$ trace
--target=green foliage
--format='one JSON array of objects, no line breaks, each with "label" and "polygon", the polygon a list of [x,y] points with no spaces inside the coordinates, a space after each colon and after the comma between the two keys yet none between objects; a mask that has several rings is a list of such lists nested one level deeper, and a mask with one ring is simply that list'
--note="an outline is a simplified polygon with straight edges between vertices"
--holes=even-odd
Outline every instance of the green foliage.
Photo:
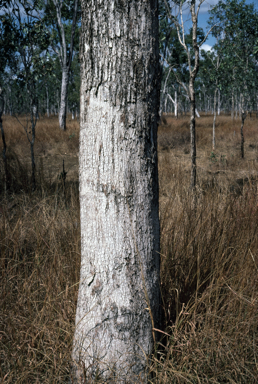
[{"label": "green foliage", "polygon": [[209,20],[209,25],[216,25],[212,32],[217,39],[217,43],[214,48],[217,55],[221,55],[221,74],[225,74],[222,78],[224,86],[227,86],[239,91],[247,98],[252,88],[257,87],[257,73],[256,69],[257,51],[258,27],[258,14],[253,4],[246,4],[244,0],[228,0],[227,2],[221,1],[211,10],[211,16]]},{"label": "green foliage", "polygon": [[212,163],[216,163],[218,160],[218,155],[214,152],[212,151],[210,156],[210,160]]}]

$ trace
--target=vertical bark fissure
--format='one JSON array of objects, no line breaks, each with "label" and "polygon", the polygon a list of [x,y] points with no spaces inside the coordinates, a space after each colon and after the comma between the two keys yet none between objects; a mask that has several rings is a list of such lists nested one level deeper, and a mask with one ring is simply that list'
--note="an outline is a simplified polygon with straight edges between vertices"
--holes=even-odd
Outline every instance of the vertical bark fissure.
[{"label": "vertical bark fissure", "polygon": [[159,226],[157,158],[157,126],[159,107],[160,74],[158,44],[158,1],[94,0],[90,3],[84,0],[82,4],[82,31],[80,45],[81,58],[80,147],[80,195],[81,217],[81,272],[76,319],[73,354],[75,380],[79,381],[83,374],[92,378],[98,375],[108,382],[133,382],[139,374],[144,380],[149,355],[153,347],[153,324],[158,328],[160,317],[159,268]]}]

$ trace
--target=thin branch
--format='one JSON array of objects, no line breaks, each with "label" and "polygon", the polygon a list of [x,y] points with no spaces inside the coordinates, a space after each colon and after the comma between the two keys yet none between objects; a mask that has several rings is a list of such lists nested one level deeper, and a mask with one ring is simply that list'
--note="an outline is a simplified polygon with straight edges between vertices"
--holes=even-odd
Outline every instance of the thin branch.
[{"label": "thin branch", "polygon": [[202,41],[199,45],[199,48],[204,44],[207,39],[208,36],[215,26],[219,25],[217,24],[216,24],[211,27]]},{"label": "thin branch", "polygon": [[199,3],[196,14],[197,19],[198,18],[199,12],[201,6],[205,0],[201,0]]}]

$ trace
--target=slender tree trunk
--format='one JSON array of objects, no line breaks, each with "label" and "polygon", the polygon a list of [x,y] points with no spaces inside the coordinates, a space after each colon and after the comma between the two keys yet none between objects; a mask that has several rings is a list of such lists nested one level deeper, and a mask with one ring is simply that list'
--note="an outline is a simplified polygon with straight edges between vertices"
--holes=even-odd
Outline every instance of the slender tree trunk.
[{"label": "slender tree trunk", "polygon": [[71,9],[73,16],[73,20],[71,26],[70,39],[70,43],[69,48],[66,39],[64,24],[62,21],[62,12],[63,0],[52,0],[55,6],[60,42],[59,54],[59,58],[62,69],[61,97],[60,98],[59,123],[60,129],[65,130],[66,128],[67,99],[67,95],[69,78],[69,74],[72,60],[73,52],[74,40],[76,25],[78,6],[78,0],[74,0]]},{"label": "slender tree trunk", "polygon": [[31,157],[32,174],[31,178],[32,184],[32,190],[34,191],[36,188],[36,169],[34,152],[35,136],[35,130],[37,119],[38,114],[37,101],[36,102],[34,98],[33,99],[31,103],[31,137],[30,141]]},{"label": "slender tree trunk", "polygon": [[49,95],[48,86],[46,83],[46,109],[48,118],[50,116],[49,105]]},{"label": "slender tree trunk", "polygon": [[158,327],[160,319],[159,268],[159,226],[157,158],[157,126],[159,106],[160,71],[158,45],[158,0],[146,1],[82,0],[81,60],[80,163],[81,250],[81,272],[77,307],[73,354],[73,382],[88,383],[98,376],[105,383],[130,383],[146,381],[147,360],[152,351],[155,337],[153,327]]},{"label": "slender tree trunk", "polygon": [[194,51],[195,56],[194,65],[193,69],[191,65],[191,60],[189,50],[188,53],[188,59],[190,75],[189,83],[190,107],[191,114],[190,123],[190,129],[191,151],[191,189],[195,190],[197,178],[196,173],[196,133],[195,129],[196,115],[196,102],[195,97],[196,99],[195,88],[195,81],[199,68],[199,47],[197,43],[197,35],[198,19],[198,15],[195,10],[196,1],[192,0],[190,7],[192,22],[192,44]]},{"label": "slender tree trunk", "polygon": [[62,69],[62,73],[61,90],[60,104],[59,117],[59,123],[60,129],[65,130],[66,130],[66,124],[67,104],[67,95],[69,76],[69,69],[65,64]]},{"label": "slender tree trunk", "polygon": [[194,84],[194,79],[190,79],[189,87],[190,93],[190,116],[191,114],[190,121],[190,135],[191,155],[191,187],[194,189],[196,186],[196,142],[195,121],[195,114],[196,108]]},{"label": "slender tree trunk", "polygon": [[3,147],[2,155],[4,166],[4,173],[5,171],[4,180],[4,187],[5,193],[9,188],[9,178],[7,164],[6,150],[7,148],[6,146],[5,135],[2,123],[2,114],[4,110],[5,103],[4,102],[4,98],[1,94],[2,91],[0,87],[0,127],[2,139]]},{"label": "slender tree trunk", "polygon": [[9,182],[8,173],[7,162],[6,151],[7,147],[6,146],[5,135],[2,123],[2,114],[0,111],[0,125],[2,140],[3,144],[2,159],[3,157],[4,169],[5,174],[4,177],[4,188],[5,192],[9,189],[9,185],[8,180]]},{"label": "slender tree trunk", "polygon": [[244,111],[241,115],[242,120],[241,121],[241,157],[244,158],[244,131],[243,131],[245,119],[246,118],[246,114]]},{"label": "slender tree trunk", "polygon": [[244,123],[247,116],[247,111],[245,109],[245,102],[244,97],[241,93],[240,98],[240,104],[239,108],[241,109],[241,128],[240,132],[241,136],[241,157],[244,158],[244,141],[245,143],[244,136]]},{"label": "slender tree trunk", "polygon": [[175,90],[175,103],[174,107],[176,108],[174,108],[175,112],[175,116],[177,120],[178,116],[178,103],[177,90]]},{"label": "slender tree trunk", "polygon": [[231,105],[232,103],[231,108],[231,119],[234,120],[234,115],[235,111],[233,110],[235,109],[234,102],[234,94],[232,90],[232,101]]},{"label": "slender tree trunk", "polygon": [[[59,92],[57,88],[56,95],[57,102],[58,112],[60,109],[60,101]],[[56,114],[58,113],[57,111]]]},{"label": "slender tree trunk", "polygon": [[167,93],[166,91],[167,81],[168,79],[172,68],[169,68],[168,73],[166,77],[162,93],[162,98],[161,98],[159,114],[161,118],[162,113],[164,106],[166,109],[166,102],[167,98],[166,93]]},{"label": "slender tree trunk", "polygon": [[214,94],[214,110],[213,127],[212,144],[212,148],[214,152],[216,144],[215,141],[215,135],[216,119],[216,108],[217,98],[216,100],[217,93],[217,89],[216,87]]},{"label": "slender tree trunk", "polygon": [[217,108],[218,112],[218,116],[220,116],[221,110],[221,94],[219,88],[218,91],[218,104]]}]

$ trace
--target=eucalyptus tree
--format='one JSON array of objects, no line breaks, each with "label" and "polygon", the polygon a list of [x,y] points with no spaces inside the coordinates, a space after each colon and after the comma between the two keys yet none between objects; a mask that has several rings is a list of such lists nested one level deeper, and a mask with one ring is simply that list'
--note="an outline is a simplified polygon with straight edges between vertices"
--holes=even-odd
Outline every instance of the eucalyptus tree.
[{"label": "eucalyptus tree", "polygon": [[[177,36],[179,41],[185,52],[187,59],[187,63],[186,67],[189,74],[189,80],[187,85],[183,83],[178,76],[177,79],[185,89],[190,101],[190,124],[191,158],[191,187],[194,189],[196,185],[196,134],[195,129],[196,107],[195,80],[197,76],[199,69],[200,56],[199,49],[205,41],[210,31],[205,36],[200,33],[200,28],[198,32],[198,18],[201,5],[203,4],[205,0],[198,1],[194,0],[172,1],[164,0],[165,8],[166,6],[167,15],[175,26],[177,31]],[[183,15],[183,11],[187,10],[190,11],[192,25],[190,31],[191,43],[189,46],[189,42],[186,36],[185,25]]]},{"label": "eucalyptus tree", "polygon": [[6,148],[5,134],[2,122],[2,116],[4,109],[4,99],[3,90],[1,86],[0,88],[0,126],[2,141],[3,146],[2,155],[4,166],[4,188],[5,192],[9,189],[8,176],[8,169],[7,165]]},{"label": "eucalyptus tree", "polygon": [[155,331],[160,319],[159,258],[159,223],[157,157],[157,127],[159,104],[160,75],[158,29],[158,1],[116,0],[82,0],[81,62],[80,137],[80,204],[81,226],[81,269],[73,350],[74,372],[74,383],[100,379],[104,382],[131,383],[139,380],[144,383],[148,359],[154,346]]},{"label": "eucalyptus tree", "polygon": [[79,105],[80,85],[80,67],[79,63],[78,56],[76,56],[73,61],[71,67],[70,79],[69,83],[68,94],[68,104],[72,113],[72,118],[73,120],[75,116],[75,112],[78,113],[79,109]]},{"label": "eucalyptus tree", "polygon": [[253,89],[257,87],[257,72],[256,68],[257,58],[258,24],[258,13],[255,9],[253,4],[246,4],[244,0],[228,0],[227,2],[221,1],[211,10],[210,24],[215,22],[219,25],[214,31],[220,38],[215,48],[219,49],[223,53],[225,62],[227,67],[227,75],[231,85],[232,92],[237,91],[240,96],[241,126],[240,130],[241,136],[241,157],[244,158],[244,124],[248,110],[251,104],[250,95]]},{"label": "eucalyptus tree", "polygon": [[[178,105],[177,97],[178,93],[177,88],[178,88],[171,72],[173,67],[172,63],[168,63],[168,59],[172,57],[171,52],[173,49],[177,55],[177,59],[181,58],[182,48],[177,46],[178,41],[176,37],[176,30],[174,25],[171,21],[167,14],[165,6],[163,2],[159,0],[159,31],[160,51],[161,63],[162,77],[161,98],[160,109],[159,114],[162,115],[163,109],[165,112],[168,97],[174,105],[175,115],[177,118],[177,103]],[[174,89],[175,94],[174,99],[171,95],[171,89]],[[182,61],[178,60],[176,64],[180,65],[179,61]]]},{"label": "eucalyptus tree", "polygon": [[203,84],[208,91],[213,93],[213,122],[212,145],[212,150],[215,150],[216,142],[216,132],[215,134],[217,111],[217,103],[219,111],[219,101],[217,96],[222,88],[222,83],[224,79],[225,74],[223,70],[223,66],[221,64],[223,59],[220,50],[212,49],[214,50],[206,52],[202,50],[201,56],[202,56],[200,68],[200,77]]},{"label": "eucalyptus tree", "polygon": [[[161,99],[160,108],[160,116],[169,98],[172,103],[173,103],[176,117],[177,117],[178,95],[178,90],[182,83],[185,83],[187,75],[187,58],[182,46],[180,44],[177,37],[177,32],[175,26],[168,17],[163,3],[161,3],[160,22],[160,50],[162,73]],[[174,90],[174,97],[173,99],[172,92]],[[178,76],[180,76],[180,82],[178,77]],[[180,75],[176,75],[180,72]]]},{"label": "eucalyptus tree", "polygon": [[71,64],[74,56],[74,48],[76,37],[78,40],[78,20],[80,16],[79,0],[50,0],[40,5],[44,14],[44,22],[46,26],[51,32],[51,45],[54,52],[55,52],[59,59],[62,74],[61,79],[60,101],[59,114],[59,123],[60,129],[65,130],[66,128],[66,115],[68,88]]},{"label": "eucalyptus tree", "polygon": [[[3,14],[0,17],[0,126],[3,149],[2,152],[2,156],[4,167],[4,187],[5,193],[9,188],[9,177],[7,159],[7,149],[5,137],[5,133],[2,120],[2,116],[4,112],[5,108],[6,98],[8,83],[10,76],[10,70],[16,67],[15,52],[16,49],[14,41],[15,41],[14,35],[10,21]],[[1,1],[0,4],[3,7],[9,7],[9,1]]]},{"label": "eucalyptus tree", "polygon": [[[51,68],[49,64],[42,55],[47,49],[49,45],[49,35],[43,24],[32,16],[31,13],[34,9],[34,4],[15,0],[11,0],[5,8],[1,17],[2,21],[8,25],[10,35],[12,34],[12,41],[15,47],[15,54],[16,68],[15,73],[11,72],[12,76],[12,80],[16,85],[14,93],[16,97],[16,117],[23,127],[30,145],[32,172],[32,189],[34,190],[36,186],[35,169],[35,163],[34,148],[36,133],[35,129],[38,117],[38,93],[39,82]],[[27,113],[27,122],[23,124],[17,115]]]}]

